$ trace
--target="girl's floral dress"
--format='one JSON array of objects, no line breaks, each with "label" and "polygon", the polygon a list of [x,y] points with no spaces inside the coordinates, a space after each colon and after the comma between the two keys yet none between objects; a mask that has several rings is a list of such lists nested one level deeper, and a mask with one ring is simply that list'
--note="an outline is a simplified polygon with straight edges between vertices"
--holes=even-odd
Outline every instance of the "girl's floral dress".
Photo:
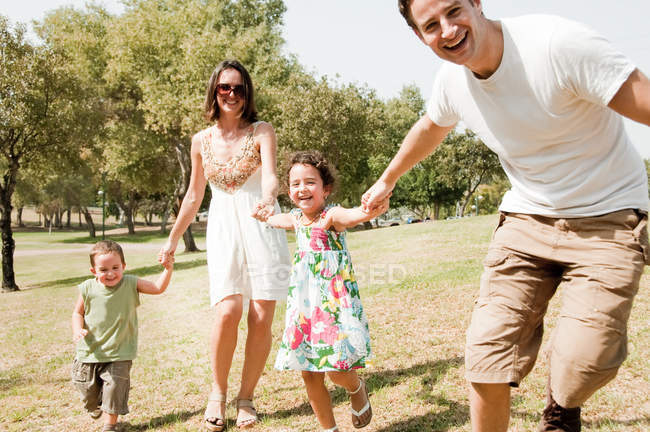
[{"label": "girl's floral dress", "polygon": [[275,368],[324,372],[329,371],[343,371],[364,367],[371,353],[368,323],[362,307],[358,288],[346,243],[345,233],[300,224],[301,210],[295,208],[292,212],[296,221],[296,245],[287,302],[285,329],[275,364]]}]

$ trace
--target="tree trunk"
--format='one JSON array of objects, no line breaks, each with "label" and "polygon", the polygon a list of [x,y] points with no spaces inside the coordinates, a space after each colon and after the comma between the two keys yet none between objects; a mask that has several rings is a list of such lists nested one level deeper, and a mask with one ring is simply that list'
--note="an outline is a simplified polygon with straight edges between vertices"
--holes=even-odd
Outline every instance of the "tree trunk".
[{"label": "tree trunk", "polygon": [[54,223],[55,227],[61,229],[63,228],[62,217],[62,212],[61,210],[57,208],[54,212]]},{"label": "tree trunk", "polygon": [[441,205],[438,203],[434,203],[433,206],[433,220],[439,220],[440,216],[440,211]]},{"label": "tree trunk", "polygon": [[[181,177],[177,185],[175,193],[176,197],[175,209],[174,213],[178,216],[178,210],[187,191],[189,185],[191,172],[191,156],[188,147],[182,142],[175,142],[174,145],[177,157],[181,170]],[[191,224],[183,235],[183,238],[186,252],[198,252],[199,250],[194,240],[191,230]]]},{"label": "tree trunk", "polygon": [[91,238],[95,238],[96,236],[96,230],[92,216],[89,211],[87,207],[83,206],[85,207],[80,208],[80,214],[83,213],[85,219],[88,226],[89,234]]},{"label": "tree trunk", "polygon": [[66,228],[71,228],[71,209],[70,206],[67,210]]},{"label": "tree trunk", "polygon": [[22,218],[23,208],[22,206],[17,208],[17,224],[19,227],[23,227],[25,226],[23,221]]},{"label": "tree trunk", "polygon": [[81,208],[78,208],[78,215],[79,225],[80,229],[83,225],[82,226],[81,214],[82,214],[81,212]]},{"label": "tree trunk", "polygon": [[173,204],[175,199],[175,195],[171,195],[169,201],[168,199],[167,204],[161,216],[161,220],[160,231],[163,235],[167,232],[166,228],[171,212],[172,207],[173,209]]},{"label": "tree trunk", "polygon": [[131,235],[135,234],[134,224],[133,219],[133,215],[132,210],[129,205],[128,205],[123,208],[123,209],[125,221],[128,229],[128,234]]},{"label": "tree trunk", "polygon": [[8,173],[3,176],[4,181],[4,185],[0,185],[0,225],[2,241],[2,291],[7,292],[18,291],[19,289],[15,282],[14,263],[14,256],[15,244],[11,227],[11,219],[12,209],[11,200],[15,187],[18,170],[18,164],[17,162],[9,166]]}]

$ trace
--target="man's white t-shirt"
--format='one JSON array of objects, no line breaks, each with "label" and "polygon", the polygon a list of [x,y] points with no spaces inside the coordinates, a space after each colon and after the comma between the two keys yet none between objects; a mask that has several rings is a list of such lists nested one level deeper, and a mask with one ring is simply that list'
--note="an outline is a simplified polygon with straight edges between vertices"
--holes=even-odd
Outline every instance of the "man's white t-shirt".
[{"label": "man's white t-shirt", "polygon": [[648,209],[648,187],[644,163],[625,132],[622,117],[606,106],[635,68],[632,63],[595,32],[578,23],[557,17],[541,15],[530,15],[502,20],[504,51],[501,63],[493,75],[486,79],[477,79],[467,67],[445,62],[436,78],[427,111],[432,121],[441,126],[451,126],[462,120],[473,131],[498,155],[513,188],[504,195],[500,210],[559,217],[582,217],[599,215],[627,208]]}]

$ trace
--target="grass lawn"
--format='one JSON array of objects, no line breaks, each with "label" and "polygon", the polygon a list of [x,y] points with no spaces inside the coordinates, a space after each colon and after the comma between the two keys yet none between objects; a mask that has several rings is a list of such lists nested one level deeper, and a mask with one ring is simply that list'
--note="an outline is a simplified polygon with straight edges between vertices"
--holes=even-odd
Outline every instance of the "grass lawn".
[{"label": "grass lawn", "polygon": [[[466,219],[409,225],[349,233],[348,240],[370,323],[374,354],[373,365],[362,372],[371,393],[374,419],[364,431],[470,431],[467,385],[463,377],[464,336],[478,286],[482,260],[497,218],[493,215]],[[16,233],[17,252],[15,258],[17,281],[23,291],[0,295],[0,431],[89,431],[102,429],[83,410],[69,378],[74,351],[70,329],[70,317],[78,283],[89,277],[87,233],[29,233]],[[208,335],[213,317],[209,305],[204,252],[192,254],[178,254],[176,267],[169,290],[161,296],[142,296],[139,311],[140,335],[138,358],[133,362],[130,414],[121,418],[124,431],[196,431],[202,428],[202,416],[209,388]],[[629,356],[615,380],[592,397],[583,409],[583,431],[650,431],[650,299],[648,293],[650,278],[646,273],[642,280],[629,325]],[[277,304],[273,348],[254,400],[262,417],[254,431],[318,431],[299,373],[275,371],[272,366],[283,328],[284,304]],[[543,350],[534,370],[513,393],[511,431],[534,431],[544,404],[547,361]],[[154,259],[165,238],[145,233],[130,243],[125,236],[118,238],[124,246],[128,272],[154,279],[160,270]],[[347,396],[342,390],[331,386],[336,418],[341,431],[352,431]],[[236,396],[243,358],[243,342],[235,353],[230,384],[229,400]],[[551,303],[546,320],[546,339],[555,323],[562,289]],[[235,431],[233,405],[228,405],[229,429]],[[239,342],[245,339],[246,325],[242,319]],[[198,247],[204,248],[204,236],[197,236]]]}]

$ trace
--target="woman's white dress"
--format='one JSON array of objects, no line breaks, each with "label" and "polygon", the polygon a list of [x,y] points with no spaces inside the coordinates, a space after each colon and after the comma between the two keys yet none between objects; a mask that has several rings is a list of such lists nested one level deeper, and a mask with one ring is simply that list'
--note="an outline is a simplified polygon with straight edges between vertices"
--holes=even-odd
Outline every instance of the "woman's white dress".
[{"label": "woman's white dress", "polygon": [[[284,230],[274,229],[254,219],[251,215],[255,206],[262,197],[261,182],[262,178],[260,153],[254,142],[254,131],[261,122],[252,124],[242,144],[241,151],[226,162],[222,162],[215,158],[213,150],[217,144],[214,139],[215,128],[211,127],[201,132],[201,151],[204,174],[211,188],[212,196],[209,211],[206,237],[211,306],[226,297],[235,294],[241,294],[245,300],[282,300],[286,298],[290,271],[290,258]],[[276,214],[281,211],[276,200],[275,207]]]}]

